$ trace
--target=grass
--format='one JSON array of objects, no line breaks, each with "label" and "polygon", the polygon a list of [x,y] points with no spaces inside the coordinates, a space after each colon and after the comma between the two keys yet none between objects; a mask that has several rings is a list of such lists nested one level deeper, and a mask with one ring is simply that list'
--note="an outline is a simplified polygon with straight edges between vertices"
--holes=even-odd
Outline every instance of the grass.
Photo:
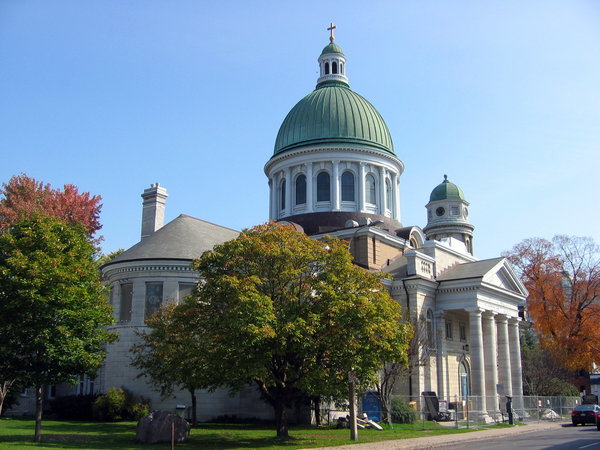
[{"label": "grass", "polygon": [[[124,422],[112,423],[61,421],[45,420],[42,424],[42,443],[37,445],[32,442],[34,430],[34,421],[30,419],[10,418],[0,418],[0,448],[21,449],[33,448],[48,449],[169,449],[171,445],[142,445],[135,442],[135,422]],[[176,445],[180,449],[288,449],[321,447],[352,444],[349,438],[349,430],[307,426],[290,426],[290,439],[276,439],[273,426],[251,424],[227,424],[205,423],[193,429],[188,443]],[[463,433],[471,430],[443,427],[431,422],[420,422],[414,425],[395,425],[393,429],[386,429],[379,431],[371,429],[359,430],[359,443],[449,434]]]}]

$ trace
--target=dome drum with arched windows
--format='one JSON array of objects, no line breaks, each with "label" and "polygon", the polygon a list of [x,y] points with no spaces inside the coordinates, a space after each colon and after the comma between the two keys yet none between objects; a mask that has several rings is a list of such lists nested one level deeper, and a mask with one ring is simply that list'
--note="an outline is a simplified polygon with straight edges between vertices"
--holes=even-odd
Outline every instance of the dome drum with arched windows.
[{"label": "dome drum with arched windows", "polygon": [[368,101],[350,89],[346,72],[346,59],[340,47],[332,39],[318,57],[320,73],[315,90],[295,105],[283,121],[277,136],[273,155],[264,168],[269,179],[270,193],[270,220],[287,220],[300,224],[308,234],[315,234],[345,227],[349,219],[360,223],[366,218],[383,221],[391,231],[401,227],[399,183],[404,166],[394,153],[391,135],[382,117]]}]

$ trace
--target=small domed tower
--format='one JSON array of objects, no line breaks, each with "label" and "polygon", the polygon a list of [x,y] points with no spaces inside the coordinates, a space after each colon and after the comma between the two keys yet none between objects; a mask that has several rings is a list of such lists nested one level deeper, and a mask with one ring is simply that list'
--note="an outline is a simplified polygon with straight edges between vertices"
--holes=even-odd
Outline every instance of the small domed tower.
[{"label": "small domed tower", "polygon": [[462,190],[456,185],[448,180],[447,175],[444,175],[444,181],[434,188],[431,193],[429,202],[426,206],[427,210],[427,225],[423,230],[426,236],[427,240],[434,240],[443,241],[449,243],[451,247],[459,247],[473,256],[473,248],[472,241],[474,226],[469,223],[468,216],[468,208],[469,204],[465,199]]}]

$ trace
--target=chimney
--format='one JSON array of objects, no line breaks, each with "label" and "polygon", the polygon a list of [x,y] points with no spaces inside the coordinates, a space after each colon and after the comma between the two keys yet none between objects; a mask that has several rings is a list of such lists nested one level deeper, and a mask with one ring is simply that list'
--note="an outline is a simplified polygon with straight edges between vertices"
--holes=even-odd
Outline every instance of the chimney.
[{"label": "chimney", "polygon": [[167,190],[158,183],[152,183],[150,188],[145,189],[141,196],[143,199],[142,223],[141,230],[141,238],[142,240],[150,235],[164,225],[164,217],[167,194]]}]

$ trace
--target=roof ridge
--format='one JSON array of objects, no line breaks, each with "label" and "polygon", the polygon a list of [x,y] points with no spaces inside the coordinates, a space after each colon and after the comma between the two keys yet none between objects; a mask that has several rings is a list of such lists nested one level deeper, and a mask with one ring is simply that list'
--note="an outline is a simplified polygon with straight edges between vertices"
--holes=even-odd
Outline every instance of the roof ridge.
[{"label": "roof ridge", "polygon": [[[232,228],[217,224],[216,223],[197,218],[183,213],[180,214],[174,219],[167,223],[165,226],[161,227],[161,229],[165,227],[179,218],[188,218],[201,222],[211,225],[217,226],[217,227],[233,231],[238,233],[241,231]],[[157,231],[161,230],[159,229],[160,230],[155,230]]]}]

